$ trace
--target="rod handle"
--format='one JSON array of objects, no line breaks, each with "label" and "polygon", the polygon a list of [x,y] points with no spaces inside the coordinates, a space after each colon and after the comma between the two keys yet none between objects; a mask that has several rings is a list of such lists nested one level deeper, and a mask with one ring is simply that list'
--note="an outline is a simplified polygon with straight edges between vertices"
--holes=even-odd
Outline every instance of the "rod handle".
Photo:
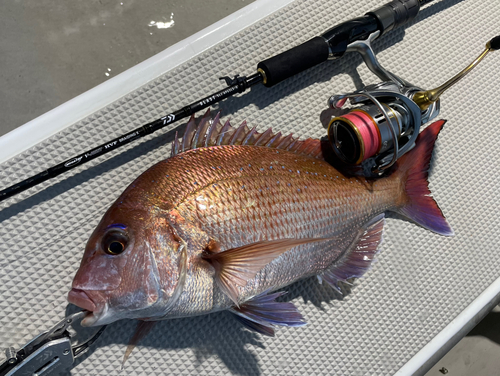
[{"label": "rod handle", "polygon": [[268,87],[273,86],[284,80],[321,63],[327,60],[329,56],[329,47],[327,41],[322,37],[318,36],[298,46],[263,61],[258,64],[257,68],[263,77],[263,84]]}]

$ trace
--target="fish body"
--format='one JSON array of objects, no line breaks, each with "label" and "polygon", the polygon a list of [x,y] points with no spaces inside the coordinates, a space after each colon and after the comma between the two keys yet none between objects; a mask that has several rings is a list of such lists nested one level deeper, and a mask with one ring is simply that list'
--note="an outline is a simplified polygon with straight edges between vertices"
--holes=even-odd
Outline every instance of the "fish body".
[{"label": "fish body", "polygon": [[396,211],[437,232],[448,235],[452,232],[434,201],[428,195],[426,174],[434,141],[443,123],[434,125],[411,153],[401,159],[394,173],[383,179],[369,180],[359,176],[346,177],[322,158],[322,143],[317,140],[300,141],[267,132],[260,134],[243,125],[236,129],[220,124],[217,117],[211,126],[205,117],[197,128],[190,122],[182,142],[176,139],[173,146],[173,156],[151,167],[129,186],[106,213],[90,239],[69,295],[69,301],[91,311],[82,324],[99,326],[125,317],[152,320],[199,315],[230,308],[249,328],[271,335],[273,325],[299,326],[305,322],[291,303],[280,303],[273,301],[281,294],[268,294],[301,279],[315,275],[334,286],[340,281],[363,275],[375,257],[382,236],[383,214],[387,211]]},{"label": "fish body", "polygon": [[[317,274],[329,266],[346,250],[361,227],[372,218],[395,206],[398,185],[392,181],[369,182],[360,178],[346,178],[327,163],[308,156],[300,156],[290,151],[251,146],[228,145],[190,150],[158,164],[147,173],[139,184],[132,187],[144,198],[143,192],[149,191],[144,206],[158,207],[168,218],[168,222],[180,237],[187,240],[189,264],[193,269],[189,270],[185,290],[191,292],[183,296],[171,314],[188,315],[196,312],[205,313],[214,309],[226,309],[234,304],[223,294],[213,294],[214,278],[211,266],[201,255],[212,241],[222,251],[264,241],[284,239],[320,238],[324,241],[311,242],[295,247],[269,263],[252,279],[239,289],[238,299],[242,301],[270,289],[278,289],[302,278]],[[164,191],[175,193],[168,196],[172,200],[158,204],[157,197],[164,197]],[[159,182],[155,189],[148,188],[148,182]],[[192,296],[201,296],[200,300],[192,301]]]}]

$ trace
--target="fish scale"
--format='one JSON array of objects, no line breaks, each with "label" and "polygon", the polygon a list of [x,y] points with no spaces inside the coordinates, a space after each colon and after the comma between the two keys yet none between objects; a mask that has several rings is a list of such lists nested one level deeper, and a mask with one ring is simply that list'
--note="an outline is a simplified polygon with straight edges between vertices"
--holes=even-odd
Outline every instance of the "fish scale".
[{"label": "fish scale", "polygon": [[[170,160],[169,171],[199,171],[201,166],[210,170],[224,159],[223,168],[219,176],[212,176],[208,179],[199,179],[203,174],[186,174],[182,180],[186,190],[192,190],[175,207],[186,220],[199,225],[201,230],[209,237],[216,240],[224,250],[264,240],[299,237],[324,238],[336,237],[335,242],[329,241],[321,245],[313,244],[289,251],[270,264],[241,290],[242,299],[255,295],[274,286],[280,288],[300,278],[318,273],[340,256],[363,224],[376,215],[394,206],[398,185],[396,181],[375,184],[375,189],[371,183],[355,177],[347,178],[325,162],[309,157],[300,156],[290,151],[279,151],[263,147],[230,145],[207,149],[197,149],[182,154],[182,159],[174,157]],[[186,168],[185,161],[188,157],[193,167]],[[203,181],[206,186],[195,189]],[[278,270],[272,273],[274,278],[269,277],[271,270]],[[170,173],[170,182],[176,184]],[[247,205],[249,200],[256,204]],[[298,194],[298,187],[304,190]]]},{"label": "fish scale", "polygon": [[323,154],[327,146],[319,140],[309,139],[302,141],[267,130],[261,134],[244,123],[237,128],[214,121],[210,123],[206,114],[197,127],[192,117],[181,142],[176,135],[170,158],[153,166],[136,179],[109,209],[90,238],[80,267],[74,280],[68,300],[92,312],[82,321],[82,325],[98,325],[124,318],[156,320],[197,315],[229,309],[248,327],[263,334],[272,335],[274,325],[299,326],[305,322],[293,304],[275,301],[282,293],[272,293],[300,279],[315,275],[337,289],[337,282],[363,275],[370,267],[382,238],[384,211],[395,211],[440,234],[451,235],[452,231],[429,192],[426,179],[434,142],[444,122],[437,122],[426,129],[411,152],[401,158],[389,176],[371,181],[359,176],[347,177],[325,161]]}]

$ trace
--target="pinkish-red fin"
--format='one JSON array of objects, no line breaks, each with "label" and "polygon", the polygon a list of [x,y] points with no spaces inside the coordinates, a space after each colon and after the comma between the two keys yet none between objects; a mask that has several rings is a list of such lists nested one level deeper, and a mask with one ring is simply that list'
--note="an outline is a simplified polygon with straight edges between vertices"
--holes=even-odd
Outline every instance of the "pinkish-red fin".
[{"label": "pinkish-red fin", "polygon": [[256,127],[255,127],[251,129],[250,132],[247,133],[241,144],[242,145],[251,145],[253,144],[255,140],[252,138],[254,137],[254,133],[256,133]]},{"label": "pinkish-red fin", "polygon": [[354,240],[353,244],[340,260],[337,261],[322,274],[317,276],[320,281],[324,280],[339,292],[342,293],[337,283],[340,281],[345,281],[351,278],[360,278],[370,269],[379,251],[378,248],[382,241],[384,221],[384,213],[370,220],[361,230]]},{"label": "pinkish-red fin", "polygon": [[178,132],[176,132],[175,135],[174,142],[172,143],[171,150],[171,157],[175,156],[179,151],[179,145]]},{"label": "pinkish-red fin", "polygon": [[273,136],[274,135],[271,128],[269,128],[257,138],[255,142],[255,146],[264,146]]},{"label": "pinkish-red fin", "polygon": [[219,121],[220,117],[219,112],[211,123],[209,120],[209,110],[199,121],[192,116],[187,125],[185,133],[181,141],[174,141],[171,153],[173,156],[191,149],[221,145],[235,145],[258,146],[291,151],[297,154],[302,155],[309,156],[317,159],[324,160],[322,149],[322,144],[320,140],[310,138],[302,141],[290,135],[285,136],[280,133],[273,133],[272,129],[270,128],[261,133],[256,130],[256,127],[250,128],[245,121],[238,127],[232,127],[228,120],[222,125]]},{"label": "pinkish-red fin", "polygon": [[416,146],[409,152],[398,160],[397,167],[396,176],[404,181],[404,194],[406,197],[406,204],[397,211],[401,214],[428,229],[439,234],[451,237],[454,233],[437,204],[435,200],[431,197],[431,193],[428,187],[428,174],[433,148],[438,135],[446,121],[441,120],[433,123],[420,133],[416,141]]},{"label": "pinkish-red fin", "polygon": [[292,134],[288,134],[290,135],[283,137],[282,136],[278,143],[276,147],[277,149],[281,149],[284,150],[288,148],[294,140]]},{"label": "pinkish-red fin", "polygon": [[233,133],[232,130],[233,130],[232,125],[229,120],[225,123],[224,122],[224,127],[226,127],[226,129],[225,131],[221,130],[221,133],[222,137],[221,142],[217,145],[229,145],[230,143],[229,141]]},{"label": "pinkish-red fin", "polygon": [[220,110],[216,115],[214,119],[212,121],[207,131],[207,137],[206,135],[204,146],[207,147],[210,145],[215,145],[216,141],[216,137],[215,130],[216,132],[218,126],[222,127],[223,126],[219,124],[220,114]]},{"label": "pinkish-red fin", "polygon": [[194,116],[193,114],[187,124],[185,132],[182,138],[182,141],[180,145],[179,152],[183,152],[188,150],[192,148],[191,143],[193,136],[196,131],[196,122]]},{"label": "pinkish-red fin", "polygon": [[307,324],[303,317],[293,303],[289,302],[277,302],[276,299],[286,294],[286,292],[277,292],[269,294],[267,291],[243,303],[238,307],[233,307],[230,310],[240,322],[248,328],[261,334],[269,336],[274,336],[274,327],[278,326],[299,327]]},{"label": "pinkish-red fin", "polygon": [[276,145],[277,147],[277,141],[278,143],[281,138],[281,132],[278,132],[278,133],[271,137],[267,143],[263,146],[270,147],[276,148],[272,145]]},{"label": "pinkish-red fin", "polygon": [[196,131],[191,142],[190,148],[192,149],[204,146],[204,140],[207,134],[208,129],[210,125],[209,121],[210,117],[210,110],[209,108],[203,116],[196,128]]},{"label": "pinkish-red fin", "polygon": [[283,239],[268,241],[263,241],[246,245],[216,253],[211,253],[208,250],[203,257],[213,265],[216,271],[216,275],[215,280],[220,289],[237,305],[239,304],[239,297],[238,287],[244,287],[248,281],[254,278],[259,271],[276,258],[288,250],[297,246],[309,243],[328,240],[329,239],[307,238],[302,239]]},{"label": "pinkish-red fin", "polygon": [[140,341],[148,335],[153,327],[157,323],[154,321],[139,321],[134,333],[130,340],[125,352],[124,357],[122,361],[122,368],[134,349]]},{"label": "pinkish-red fin", "polygon": [[243,141],[248,133],[248,127],[246,121],[243,121],[238,128],[235,129],[235,130],[230,137],[230,138],[227,144],[230,145],[240,145]]}]

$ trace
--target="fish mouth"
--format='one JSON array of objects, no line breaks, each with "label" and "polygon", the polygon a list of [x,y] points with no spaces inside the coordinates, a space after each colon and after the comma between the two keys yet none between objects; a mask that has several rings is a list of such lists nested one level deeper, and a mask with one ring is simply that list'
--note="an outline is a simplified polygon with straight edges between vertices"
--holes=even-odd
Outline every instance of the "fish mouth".
[{"label": "fish mouth", "polygon": [[70,303],[75,305],[88,311],[92,312],[97,310],[97,306],[94,302],[86,292],[82,290],[73,288],[69,293],[68,296],[68,300]]},{"label": "fish mouth", "polygon": [[81,322],[81,326],[91,326],[96,325],[100,318],[106,313],[107,309],[107,304],[98,304],[86,291],[74,288],[72,288],[68,295],[68,302],[77,306],[85,310],[89,311],[86,315]]}]

